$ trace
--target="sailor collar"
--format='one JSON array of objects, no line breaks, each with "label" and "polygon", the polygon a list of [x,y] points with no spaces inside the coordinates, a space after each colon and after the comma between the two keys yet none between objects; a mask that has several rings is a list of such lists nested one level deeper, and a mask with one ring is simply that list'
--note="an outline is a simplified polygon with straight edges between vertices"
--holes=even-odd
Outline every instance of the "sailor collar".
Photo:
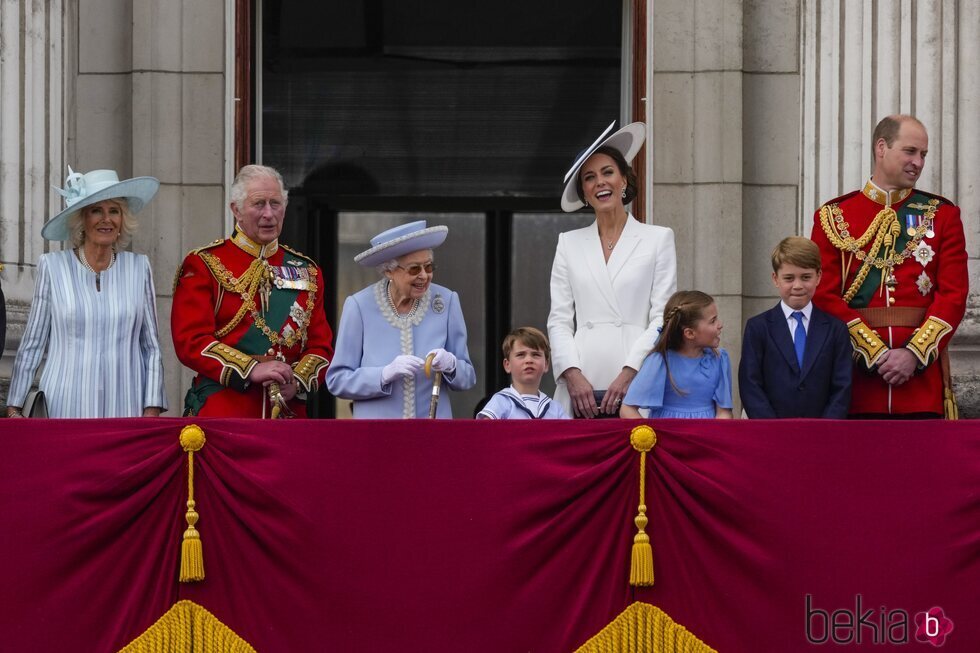
[{"label": "sailor collar", "polygon": [[899,204],[907,198],[912,192],[912,188],[887,191],[876,185],[870,178],[861,191],[864,196],[873,201],[887,207]]}]

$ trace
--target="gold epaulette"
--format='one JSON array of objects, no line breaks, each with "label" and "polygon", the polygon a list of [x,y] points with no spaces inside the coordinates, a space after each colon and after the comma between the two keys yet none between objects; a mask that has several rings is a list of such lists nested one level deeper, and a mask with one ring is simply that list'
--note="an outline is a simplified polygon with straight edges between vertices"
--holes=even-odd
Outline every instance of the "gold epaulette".
[{"label": "gold epaulette", "polygon": [[879,335],[859,318],[855,319],[847,323],[848,330],[855,355],[861,358],[864,364],[868,369],[872,369],[877,363],[879,359],[888,349]]},{"label": "gold epaulette", "polygon": [[[190,251],[187,256],[200,254],[200,252],[213,248],[223,243],[224,239],[217,239],[208,244]],[[176,270],[173,282],[172,293],[175,293],[177,285],[182,274],[183,263],[181,263]]]},{"label": "gold epaulette", "polygon": [[232,382],[231,372],[236,372],[242,381],[246,380],[251,370],[259,361],[255,358],[219,341],[214,341],[202,351],[202,355],[218,361],[224,366],[219,380],[222,385],[228,387]]},{"label": "gold epaulette", "polygon": [[317,390],[318,386],[318,378],[319,371],[329,365],[329,361],[324,357],[314,354],[305,354],[294,366],[294,376],[305,391],[310,392]]},{"label": "gold epaulette", "polygon": [[191,250],[187,255],[194,254],[198,254],[203,251],[216,247],[224,243],[224,239],[219,238],[205,245],[195,249]]},{"label": "gold epaulette", "polygon": [[918,359],[923,366],[929,365],[938,358],[940,341],[953,330],[951,325],[936,317],[929,316],[926,320],[913,334],[906,346]]},{"label": "gold epaulette", "polygon": [[318,264],[310,257],[292,248],[281,243],[279,243],[279,246],[286,251],[290,252],[290,253],[307,261],[316,268]]},{"label": "gold epaulette", "polygon": [[955,206],[955,203],[945,197],[937,194],[922,190],[918,189],[914,189],[914,193],[915,192],[930,198],[933,199],[939,200],[940,204],[945,204]]}]

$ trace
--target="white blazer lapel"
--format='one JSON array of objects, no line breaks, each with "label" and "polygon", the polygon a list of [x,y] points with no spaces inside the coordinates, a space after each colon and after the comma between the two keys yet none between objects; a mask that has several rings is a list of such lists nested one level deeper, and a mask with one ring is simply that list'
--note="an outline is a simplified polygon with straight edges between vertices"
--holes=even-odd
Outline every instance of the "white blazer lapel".
[{"label": "white blazer lapel", "polygon": [[587,234],[580,242],[580,253],[592,275],[599,293],[616,313],[619,314],[618,303],[613,288],[610,274],[602,252],[602,246],[598,232],[597,222],[594,222]]},{"label": "white blazer lapel", "polygon": [[640,224],[634,219],[632,215],[628,215],[623,232],[620,237],[618,242],[612,252],[607,265],[607,274],[612,283],[618,274],[629,259],[633,252],[640,242]]}]

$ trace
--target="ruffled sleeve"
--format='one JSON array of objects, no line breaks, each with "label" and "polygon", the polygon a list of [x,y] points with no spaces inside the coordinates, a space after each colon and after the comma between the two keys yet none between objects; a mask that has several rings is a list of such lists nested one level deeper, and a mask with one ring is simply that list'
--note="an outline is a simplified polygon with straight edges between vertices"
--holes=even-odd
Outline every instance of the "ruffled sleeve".
[{"label": "ruffled sleeve", "polygon": [[667,376],[663,356],[657,352],[651,352],[643,362],[639,371],[631,384],[623,401],[626,405],[653,410],[662,408],[663,404],[666,380]]},{"label": "ruffled sleeve", "polygon": [[[732,391],[731,366],[729,356],[725,349],[719,348],[719,354],[715,359],[720,370],[713,398],[715,404],[719,407],[727,409],[732,409],[733,405],[732,400]],[[706,357],[710,355],[706,353]]]}]

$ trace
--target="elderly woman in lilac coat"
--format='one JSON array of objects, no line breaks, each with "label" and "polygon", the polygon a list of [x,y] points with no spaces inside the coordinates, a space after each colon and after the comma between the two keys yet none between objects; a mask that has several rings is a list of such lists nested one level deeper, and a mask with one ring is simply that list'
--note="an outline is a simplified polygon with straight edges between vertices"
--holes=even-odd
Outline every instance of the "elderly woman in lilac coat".
[{"label": "elderly woman in lilac coat", "polygon": [[442,373],[442,393],[436,418],[452,418],[451,391],[469,390],[476,382],[475,372],[468,353],[466,328],[457,293],[432,282],[435,269],[432,250],[445,242],[449,229],[444,226],[427,227],[424,220],[391,229],[373,237],[370,248],[355,257],[357,264],[377,267],[382,276],[378,282],[347,298],[342,311],[334,356],[326,378],[328,390],[337,397],[353,401],[354,418],[419,418],[428,417],[433,381],[424,371],[425,359],[432,354],[431,369]]}]

